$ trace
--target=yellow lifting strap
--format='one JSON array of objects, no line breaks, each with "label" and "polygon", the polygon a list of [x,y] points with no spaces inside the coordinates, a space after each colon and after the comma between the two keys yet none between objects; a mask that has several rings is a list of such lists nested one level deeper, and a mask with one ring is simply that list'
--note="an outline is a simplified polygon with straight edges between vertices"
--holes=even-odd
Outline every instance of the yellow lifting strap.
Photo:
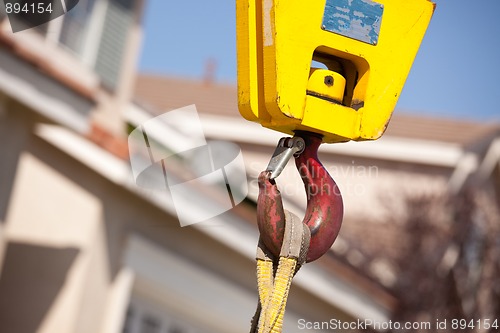
[{"label": "yellow lifting strap", "polygon": [[310,240],[310,229],[299,218],[286,210],[285,215],[285,228],[283,242],[279,258],[275,259],[264,244],[260,239],[257,251],[257,273],[259,300],[256,313],[252,320],[252,324],[250,333],[277,333],[282,331],[283,319],[287,300],[292,280],[293,277],[305,262]]}]

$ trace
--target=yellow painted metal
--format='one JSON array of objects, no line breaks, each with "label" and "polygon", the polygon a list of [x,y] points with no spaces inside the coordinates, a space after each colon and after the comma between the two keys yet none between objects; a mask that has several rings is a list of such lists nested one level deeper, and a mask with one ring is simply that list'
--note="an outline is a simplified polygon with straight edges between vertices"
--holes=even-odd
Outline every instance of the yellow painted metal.
[{"label": "yellow painted metal", "polygon": [[[351,140],[370,140],[379,138],[385,130],[433,13],[435,5],[430,0],[359,0],[383,5],[380,28],[376,42],[370,43],[326,30],[322,28],[327,0],[236,0],[237,10],[238,92],[239,109],[242,116],[249,120],[258,122],[269,128],[290,134],[297,130],[306,130],[322,134],[324,142],[339,142]],[[336,77],[345,78],[345,87],[340,103],[338,93],[332,93],[338,87]],[[328,86],[322,78],[329,70],[334,77],[334,86]],[[314,61],[324,64],[327,69],[314,70]]]},{"label": "yellow painted metal", "polygon": [[325,69],[313,68],[311,71],[308,82],[306,93],[307,95],[311,95],[334,103],[342,103],[344,97],[344,93],[346,84],[345,78],[339,73]]}]

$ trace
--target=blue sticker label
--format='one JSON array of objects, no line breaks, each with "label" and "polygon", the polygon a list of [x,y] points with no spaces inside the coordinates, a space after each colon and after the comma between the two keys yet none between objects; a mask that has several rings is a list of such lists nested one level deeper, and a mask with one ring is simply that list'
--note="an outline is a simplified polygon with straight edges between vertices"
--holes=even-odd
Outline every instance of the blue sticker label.
[{"label": "blue sticker label", "polygon": [[381,22],[384,8],[383,5],[369,0],[327,0],[326,3],[322,26],[322,29],[374,45],[378,43]]}]

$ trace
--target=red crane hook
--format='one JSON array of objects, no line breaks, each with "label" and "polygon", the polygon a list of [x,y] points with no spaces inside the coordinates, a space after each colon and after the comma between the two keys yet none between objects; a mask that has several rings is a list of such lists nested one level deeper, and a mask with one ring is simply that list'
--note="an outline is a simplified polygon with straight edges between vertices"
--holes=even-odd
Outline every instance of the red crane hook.
[{"label": "red crane hook", "polygon": [[296,132],[295,137],[281,139],[268,168],[259,175],[259,193],[257,207],[257,221],[262,241],[272,254],[278,258],[283,240],[285,221],[285,211],[283,207],[281,195],[274,180],[281,172],[289,158],[294,155],[297,168],[304,183],[307,197],[307,208],[303,222],[308,226],[311,232],[311,238],[306,263],[316,260],[328,251],[339,233],[343,216],[343,202],[339,188],[330,175],[318,159],[317,152],[322,140],[320,135],[307,132]]}]

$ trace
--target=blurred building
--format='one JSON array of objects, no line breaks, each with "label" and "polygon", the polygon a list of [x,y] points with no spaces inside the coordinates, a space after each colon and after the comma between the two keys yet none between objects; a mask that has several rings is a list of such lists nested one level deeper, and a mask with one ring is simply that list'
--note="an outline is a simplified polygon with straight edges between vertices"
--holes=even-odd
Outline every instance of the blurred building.
[{"label": "blurred building", "polygon": [[[344,198],[345,216],[341,232],[327,258],[306,266],[305,271],[324,264],[333,268],[332,276],[349,276],[348,280],[359,288],[357,277],[368,278],[378,286],[378,291],[382,290],[394,296],[401,279],[401,267],[395,266],[403,261],[408,252],[416,251],[412,244],[419,241],[412,230],[404,224],[419,207],[409,207],[413,201],[424,200],[435,201],[435,206],[444,206],[446,201],[437,200],[462,196],[471,188],[478,188],[492,196],[489,211],[498,213],[500,202],[500,124],[436,118],[407,114],[396,111],[383,138],[375,142],[354,142],[321,146],[320,159],[339,185]],[[138,100],[148,108],[162,112],[194,103],[200,112],[206,136],[214,140],[227,140],[238,143],[242,148],[250,181],[249,199],[255,202],[258,194],[257,179],[259,173],[264,170],[277,143],[282,134],[265,129],[256,124],[243,120],[236,111],[237,100],[236,87],[232,85],[217,84],[206,80],[196,80],[150,75],[140,75],[137,81],[136,94]],[[302,182],[295,167],[291,163],[278,179],[278,185],[284,198],[284,206],[299,216],[304,214],[306,201]],[[442,263],[449,261],[451,250],[457,244],[442,244],[444,250],[435,254]],[[399,301],[397,297],[389,301],[388,316],[394,310],[399,311]],[[375,300],[384,300],[385,295],[369,294]],[[334,302],[336,296],[325,293],[326,298]],[[343,275],[339,265],[349,271],[349,275]],[[443,209],[438,215],[450,213]],[[441,272],[426,272],[430,276]],[[361,314],[351,313],[355,316],[362,318]],[[179,122],[178,127],[182,128],[185,124]]]},{"label": "blurred building", "polygon": [[[156,193],[136,186],[130,168],[127,140],[128,130],[154,117],[161,109],[153,112],[133,103],[135,68],[140,43],[143,0],[82,0],[71,12],[46,24],[14,34],[5,15],[1,17],[0,28],[0,332],[130,332],[246,332],[257,303],[254,255],[258,237],[255,225],[255,206],[251,199],[207,223],[181,228],[174,207],[168,201],[168,193]],[[394,299],[379,286],[333,258],[326,259],[301,273],[289,303],[285,328],[290,331],[296,330],[298,319],[317,320],[367,318],[387,320]],[[194,212],[218,204],[225,191],[208,187],[192,189],[188,194]],[[165,138],[158,139],[173,147],[192,138],[178,129],[163,127]],[[181,174],[192,166],[179,164],[168,172]],[[233,118],[237,116],[236,104],[231,99]],[[197,91],[182,92],[196,96]]]},{"label": "blurred building", "polygon": [[[78,6],[67,14],[43,26],[13,34],[6,17],[1,17],[0,25],[0,331],[20,333],[37,332],[114,332],[143,333],[246,332],[257,301],[254,255],[258,237],[255,224],[256,176],[265,168],[280,135],[243,120],[238,116],[235,87],[175,78],[141,76],[136,80],[135,66],[140,43],[143,0],[80,0]],[[376,143],[356,143],[322,147],[322,161],[338,182],[344,194],[346,216],[342,232],[332,251],[313,264],[306,265],[295,279],[286,314],[285,332],[297,331],[299,318],[308,321],[328,321],[333,318],[346,321],[368,318],[381,322],[388,320],[399,303],[391,292],[391,286],[397,278],[383,258],[369,262],[365,254],[378,244],[366,236],[376,229],[385,228],[386,214],[396,214],[405,209],[397,200],[404,191],[458,191],[476,175],[489,184],[499,184],[499,126],[395,115],[386,137]],[[207,222],[181,228],[176,211],[166,192],[146,190],[136,185],[130,167],[127,135],[130,130],[167,111],[192,104],[197,105],[206,139],[232,141],[241,146],[250,187],[249,197],[235,208]],[[301,216],[306,205],[302,181],[290,165],[278,181],[285,197],[285,206]],[[169,150],[191,139],[188,122],[182,120],[174,126],[160,126],[154,139]],[[207,187],[192,187],[186,200],[191,200],[194,212],[219,204],[227,189]],[[168,170],[180,177],[193,166],[179,162]],[[387,232],[387,242],[396,242],[399,235]],[[359,235],[364,235],[364,247],[358,247]]]}]

